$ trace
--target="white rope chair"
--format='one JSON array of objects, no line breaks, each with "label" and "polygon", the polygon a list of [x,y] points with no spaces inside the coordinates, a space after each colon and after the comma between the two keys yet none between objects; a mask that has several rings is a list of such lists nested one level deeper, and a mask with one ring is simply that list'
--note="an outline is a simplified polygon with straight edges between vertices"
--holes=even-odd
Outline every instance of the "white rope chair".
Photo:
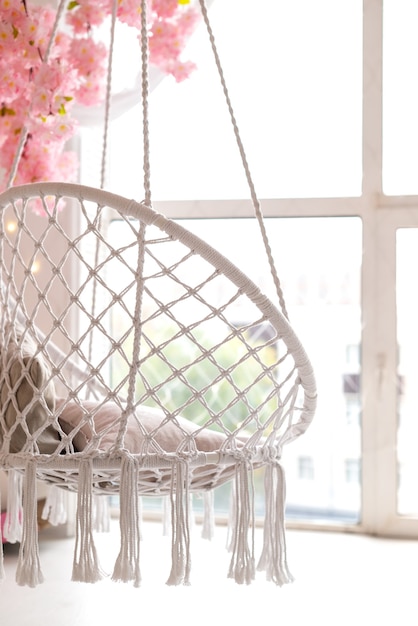
[{"label": "white rope chair", "polygon": [[[22,536],[16,582],[33,586],[42,581],[36,535],[36,479],[51,484],[53,492],[77,491],[76,541],[72,580],[93,582],[102,577],[92,532],[93,495],[120,494],[121,547],[112,578],[140,585],[139,550],[139,496],[144,495],[169,496],[172,514],[172,566],[168,584],[188,584],[190,577],[189,495],[194,492],[209,494],[221,484],[233,480],[235,502],[229,576],[243,584],[253,580],[256,567],[252,536],[255,527],[252,474],[257,467],[265,467],[265,516],[263,549],[257,565],[278,585],[290,581],[284,541],[284,476],[280,461],[283,447],[305,432],[314,415],[316,400],[315,380],[309,359],[285,316],[239,269],[200,238],[155,211],[150,204],[149,169],[145,167],[145,202],[136,202],[100,189],[63,183],[47,182],[11,187],[0,196],[0,468],[24,476]],[[116,219],[123,227],[124,236],[117,246],[109,240],[109,224]],[[32,203],[45,213],[45,218],[33,218]]]}]

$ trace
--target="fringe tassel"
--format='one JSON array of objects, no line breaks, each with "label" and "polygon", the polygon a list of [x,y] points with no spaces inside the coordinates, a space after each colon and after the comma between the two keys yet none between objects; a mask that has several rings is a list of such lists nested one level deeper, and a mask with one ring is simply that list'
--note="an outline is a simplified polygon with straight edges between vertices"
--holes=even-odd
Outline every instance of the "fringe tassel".
[{"label": "fringe tassel", "polygon": [[30,460],[27,464],[25,470],[23,497],[23,529],[16,574],[16,583],[22,586],[27,585],[32,588],[43,582],[44,578],[40,567],[38,541],[37,502],[36,467],[36,461]]},{"label": "fringe tassel", "polygon": [[48,520],[51,525],[56,526],[66,523],[67,519],[67,495],[64,490],[55,485],[52,485],[49,490],[47,498],[43,508],[41,517],[45,520]]},{"label": "fringe tassel", "polygon": [[178,460],[173,470],[170,496],[171,500],[172,542],[172,568],[169,577],[167,581],[167,585],[189,585],[191,565],[190,556],[190,523],[189,508],[190,504],[189,491],[189,467],[187,462],[183,460]]},{"label": "fringe tassel", "polygon": [[[236,470],[235,487],[235,506],[233,512],[234,516],[232,530],[231,544],[232,554],[228,575],[229,578],[233,578],[238,584],[250,584],[255,577],[254,540],[254,490],[251,465],[245,461],[242,461],[237,464]],[[251,546],[249,542],[249,531],[251,531]]]},{"label": "fringe tassel", "polygon": [[162,501],[163,507],[162,515],[163,531],[163,536],[168,536],[170,528],[171,528],[171,514],[170,501],[168,496],[164,496]]},{"label": "fringe tassel", "polygon": [[203,497],[204,503],[203,520],[202,531],[201,535],[203,539],[212,540],[214,536],[215,525],[214,518],[214,490],[204,491]]},{"label": "fringe tassel", "polygon": [[15,470],[9,470],[8,473],[7,511],[4,526],[3,534],[5,539],[10,543],[20,542],[22,538],[23,527],[22,526],[22,520],[23,516],[22,511],[23,495],[23,475]]},{"label": "fringe tassel", "polygon": [[143,501],[142,497],[138,494],[138,520],[139,536],[139,540],[142,541],[143,537],[143,528],[142,524],[143,520]]},{"label": "fringe tassel", "polygon": [[263,547],[261,556],[257,566],[257,570],[266,572],[266,579],[275,583],[280,586],[284,584],[291,583],[294,579],[289,570],[287,564],[285,534],[285,478],[284,471],[281,465],[277,462],[267,464],[265,471],[265,504],[266,510],[265,517]]},{"label": "fringe tassel", "polygon": [[138,465],[132,457],[126,456],[122,459],[120,486],[120,521],[121,543],[120,551],[116,561],[112,577],[114,581],[128,582],[134,580],[134,587],[139,587],[141,582],[140,565],[140,512],[138,490]]},{"label": "fringe tassel", "polygon": [[94,583],[104,577],[99,565],[97,554],[93,538],[93,499],[92,488],[93,478],[92,461],[88,459],[80,461],[79,474],[79,479],[77,501],[76,528],[76,543],[75,547],[72,577],[72,581]]},{"label": "fringe tassel", "polygon": [[228,517],[226,548],[228,552],[232,552],[235,544],[236,538],[236,526],[235,522],[236,518],[237,504],[236,485],[234,481],[231,487],[230,503]]},{"label": "fringe tassel", "polygon": [[104,533],[110,532],[110,513],[109,500],[108,496],[100,496],[93,496],[94,513],[93,526],[93,530],[97,532]]}]

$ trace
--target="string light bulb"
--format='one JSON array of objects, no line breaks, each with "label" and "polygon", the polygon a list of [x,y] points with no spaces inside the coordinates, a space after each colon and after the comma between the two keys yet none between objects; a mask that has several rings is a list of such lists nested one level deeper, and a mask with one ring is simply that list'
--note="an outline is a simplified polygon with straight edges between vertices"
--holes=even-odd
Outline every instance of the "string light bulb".
[{"label": "string light bulb", "polygon": [[6,228],[7,232],[12,233],[16,232],[17,228],[17,222],[15,221],[9,221],[8,223],[7,221]]}]

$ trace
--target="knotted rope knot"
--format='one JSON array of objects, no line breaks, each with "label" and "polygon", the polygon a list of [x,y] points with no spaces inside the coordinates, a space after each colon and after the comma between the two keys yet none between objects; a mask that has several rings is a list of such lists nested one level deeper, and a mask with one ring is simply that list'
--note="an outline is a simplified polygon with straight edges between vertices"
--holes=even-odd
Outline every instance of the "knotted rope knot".
[{"label": "knotted rope knot", "polygon": [[142,436],[143,436],[143,442],[141,446],[141,454],[145,455],[155,452],[162,453],[164,452],[158,443],[154,440],[154,436],[153,432],[144,432]]},{"label": "knotted rope knot", "polygon": [[252,463],[256,450],[249,448],[244,448],[240,449],[236,448],[229,448],[231,449],[220,450],[220,462],[221,462],[232,457],[237,463],[243,463],[247,465]]},{"label": "knotted rope knot", "polygon": [[3,441],[2,446],[0,446],[4,453],[4,458],[2,454],[0,457],[0,464],[2,468],[7,469],[8,465],[6,462],[7,455],[10,451],[11,440],[12,434],[13,433],[8,430],[4,431],[4,428],[3,431]]},{"label": "knotted rope knot", "polygon": [[[92,462],[100,456],[102,459],[102,455],[99,455],[93,446],[90,450],[85,449],[85,451],[83,451],[83,460]],[[96,441],[96,438],[99,439],[99,437],[95,436],[93,436],[92,441]],[[93,469],[91,470],[92,474],[92,482],[93,480],[94,474]]]},{"label": "knotted rope knot", "polygon": [[186,466],[199,459],[203,459],[205,462],[206,455],[200,452],[195,448],[194,450],[186,449],[178,449],[176,452],[176,461],[182,463]]},{"label": "knotted rope knot", "polygon": [[132,470],[137,471],[142,464],[143,466],[143,459],[131,453],[127,448],[121,448],[116,450],[118,451],[109,452],[107,456],[113,460],[117,459],[120,461],[121,469],[124,465],[126,468],[132,468]]},{"label": "knotted rope knot", "polygon": [[263,463],[275,464],[279,464],[281,459],[282,454],[282,450],[281,446],[277,445],[264,446],[261,450],[262,458]]}]

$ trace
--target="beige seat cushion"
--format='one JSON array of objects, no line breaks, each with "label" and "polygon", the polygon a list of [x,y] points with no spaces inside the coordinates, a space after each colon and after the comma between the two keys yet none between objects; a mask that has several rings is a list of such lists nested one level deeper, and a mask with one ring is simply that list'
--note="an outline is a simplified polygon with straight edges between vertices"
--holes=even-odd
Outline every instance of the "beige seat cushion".
[{"label": "beige seat cushion", "polygon": [[[226,440],[225,434],[205,428],[201,429],[197,425],[182,417],[167,421],[164,412],[144,406],[137,408],[135,416],[129,417],[123,446],[133,454],[143,452],[144,436],[144,431],[153,435],[152,439],[161,447],[164,452],[175,452],[187,436],[193,434],[197,450],[204,452],[218,450]],[[96,401],[71,401],[67,402],[62,399],[57,399],[57,411],[61,427],[66,434],[71,434],[73,444],[76,451],[82,451],[87,447],[102,451],[107,451],[115,444],[119,429],[121,410],[117,403],[107,402],[100,406]]]},{"label": "beige seat cushion", "polygon": [[[175,419],[167,419],[163,411],[140,405],[134,415],[129,416],[124,441],[124,448],[133,454],[144,452],[143,445],[148,434],[157,447],[150,443],[146,452],[160,452],[158,445],[163,452],[174,453],[186,442],[188,437],[193,437],[198,452],[211,452],[220,450],[227,441],[227,435],[207,428],[202,428],[180,416]],[[115,444],[118,436],[121,408],[116,403],[107,402],[102,405],[91,401],[68,401],[57,399],[57,414],[62,430],[70,436],[75,452],[110,451]],[[209,463],[194,468],[190,473],[190,489],[198,492],[213,488],[231,479],[234,474],[234,465],[225,466]],[[171,473],[169,469],[151,468],[147,466],[141,470],[141,489],[145,496],[155,494],[161,495],[170,493]],[[101,488],[109,489],[109,484],[104,480],[99,483]],[[186,450],[195,451],[192,444],[188,450],[186,444]],[[113,477],[112,481],[117,483],[117,477]]]},{"label": "beige seat cushion", "polygon": [[[15,337],[10,340],[7,346],[1,349],[0,360],[0,447],[3,442],[4,436],[8,431],[11,435],[10,452],[19,452],[31,445],[31,435],[37,432],[36,443],[40,453],[50,454],[55,451],[60,440],[58,432],[49,422],[50,413],[55,407],[55,394],[54,385],[50,378],[50,370],[42,355],[37,352],[35,343],[26,333],[22,339],[22,331],[18,329]],[[40,390],[42,394],[42,400],[34,396]],[[22,416],[22,423],[17,423]]]}]

